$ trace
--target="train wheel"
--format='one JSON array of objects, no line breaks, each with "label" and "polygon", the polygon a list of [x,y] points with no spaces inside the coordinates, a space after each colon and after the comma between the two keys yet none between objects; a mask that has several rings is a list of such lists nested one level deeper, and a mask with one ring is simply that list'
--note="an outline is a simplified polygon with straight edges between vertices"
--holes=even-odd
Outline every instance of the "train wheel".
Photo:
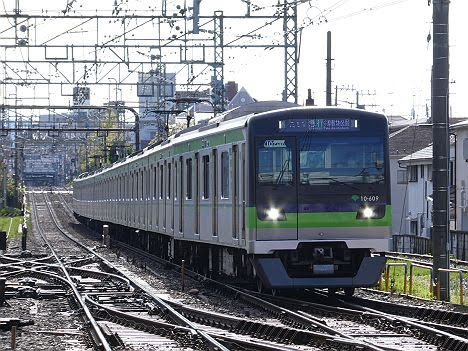
[{"label": "train wheel", "polygon": [[355,292],[355,288],[353,287],[349,287],[351,288],[345,288],[344,290],[345,296],[349,296],[347,297],[353,296]]}]

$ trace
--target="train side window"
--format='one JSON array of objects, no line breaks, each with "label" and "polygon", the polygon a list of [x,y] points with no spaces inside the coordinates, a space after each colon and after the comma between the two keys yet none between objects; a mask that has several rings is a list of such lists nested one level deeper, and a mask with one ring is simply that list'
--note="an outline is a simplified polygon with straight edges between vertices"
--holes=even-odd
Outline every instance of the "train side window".
[{"label": "train side window", "polygon": [[174,160],[173,163],[174,161],[174,200],[177,200],[178,196],[178,165],[177,161]]},{"label": "train side window", "polygon": [[125,181],[124,185],[125,187],[124,191],[125,195],[125,199],[128,200],[129,198],[129,186],[130,178],[129,174],[126,173],[125,176]]},{"label": "train side window", "polygon": [[203,167],[203,194],[202,192],[203,199],[208,199],[209,197],[209,188],[210,186],[209,181],[210,177],[209,166],[209,155],[205,155],[202,159]]},{"label": "train side window", "polygon": [[145,197],[148,201],[149,200],[151,192],[151,185],[150,181],[151,177],[151,168],[149,167],[146,173],[146,192]]},{"label": "train side window", "polygon": [[227,151],[221,153],[221,196],[224,200],[225,199],[229,198],[229,170],[230,166],[229,161],[229,155]]},{"label": "train side window", "polygon": [[129,177],[128,188],[128,196],[129,200],[132,200],[133,198],[133,173],[131,172],[129,172],[128,177]]},{"label": "train side window", "polygon": [[137,196],[137,185],[138,181],[137,176],[137,172],[135,171],[132,176],[133,180],[132,185],[132,199],[135,200],[136,200]]},{"label": "train side window", "polygon": [[141,195],[140,197],[142,201],[144,197],[144,175],[146,172],[146,167],[145,169],[140,171],[141,177]]},{"label": "train side window", "polygon": [[135,200],[138,200],[139,198],[139,173],[137,170],[135,173],[136,182],[135,193]]},{"label": "train side window", "polygon": [[159,198],[162,199],[163,199],[164,195],[164,186],[163,181],[164,177],[163,176],[164,174],[164,170],[163,165],[160,165],[160,175],[159,179],[160,187],[160,194]]},{"label": "train side window", "polygon": [[170,199],[171,197],[171,163],[168,163],[167,166],[167,199]]},{"label": "train side window", "polygon": [[186,190],[186,198],[187,200],[191,200],[192,198],[192,159],[190,158],[186,160],[186,174],[187,178],[186,185],[187,183]]},{"label": "train side window", "polygon": [[157,167],[156,165],[153,169],[153,199],[156,199],[157,197]]}]

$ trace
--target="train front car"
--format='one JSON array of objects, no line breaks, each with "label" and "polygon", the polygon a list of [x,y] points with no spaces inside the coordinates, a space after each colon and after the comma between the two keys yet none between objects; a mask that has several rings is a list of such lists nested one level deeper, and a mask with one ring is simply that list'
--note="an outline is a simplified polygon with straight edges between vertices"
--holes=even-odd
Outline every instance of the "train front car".
[{"label": "train front car", "polygon": [[386,117],[382,115],[358,110],[331,108],[296,108],[256,116],[250,119],[248,125],[251,179],[249,187],[249,226],[256,239],[250,241],[250,251],[255,253],[253,262],[257,273],[266,288],[328,288],[332,291],[342,287],[347,293],[352,293],[354,288],[375,285],[385,265],[385,257],[371,256],[371,252],[382,252],[388,249],[391,218],[388,142],[388,127]]}]

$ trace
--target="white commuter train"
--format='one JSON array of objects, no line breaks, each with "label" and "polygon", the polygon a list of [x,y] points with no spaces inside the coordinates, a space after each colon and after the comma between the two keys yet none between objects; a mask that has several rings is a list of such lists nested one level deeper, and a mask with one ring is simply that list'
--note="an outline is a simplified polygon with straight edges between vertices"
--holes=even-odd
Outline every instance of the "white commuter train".
[{"label": "white commuter train", "polygon": [[260,286],[273,289],[327,287],[334,290],[340,288],[352,294],[354,287],[375,285],[385,265],[385,258],[370,253],[387,251],[390,232],[391,214],[388,148],[388,126],[385,116],[360,110],[335,108],[293,107],[277,102],[262,102],[229,111],[204,123],[183,130],[159,145],[151,147],[91,174],[85,174],[75,179],[73,189],[73,207],[78,219],[99,229],[107,223],[113,237],[177,262],[184,259],[194,268],[204,273],[255,278]]}]

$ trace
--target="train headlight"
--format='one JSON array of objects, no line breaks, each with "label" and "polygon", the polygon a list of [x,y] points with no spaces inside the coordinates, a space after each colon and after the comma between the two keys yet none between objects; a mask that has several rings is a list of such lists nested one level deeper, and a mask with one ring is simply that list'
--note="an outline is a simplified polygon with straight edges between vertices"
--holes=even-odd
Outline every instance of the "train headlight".
[{"label": "train headlight", "polygon": [[356,219],[360,220],[379,219],[383,218],[385,215],[385,205],[382,204],[370,206],[366,204],[363,204],[357,211],[356,215]]},{"label": "train headlight", "polygon": [[281,211],[279,209],[275,208],[271,208],[266,211],[267,217],[270,220],[276,221],[276,220],[280,219],[281,215]]},{"label": "train headlight", "polygon": [[364,218],[369,218],[367,219],[374,217],[374,213],[375,214],[373,209],[369,207],[365,207],[362,211],[362,214]]}]

